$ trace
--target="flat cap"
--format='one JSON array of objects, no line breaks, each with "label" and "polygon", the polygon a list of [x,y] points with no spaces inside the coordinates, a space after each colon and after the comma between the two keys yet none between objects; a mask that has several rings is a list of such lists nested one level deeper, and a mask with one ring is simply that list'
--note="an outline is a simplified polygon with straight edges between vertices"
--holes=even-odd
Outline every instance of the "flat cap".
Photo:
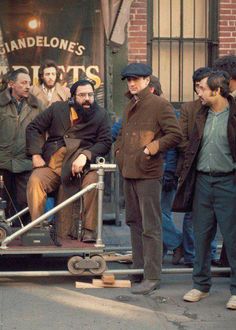
[{"label": "flat cap", "polygon": [[122,80],[123,80],[129,77],[144,77],[149,76],[152,74],[152,70],[150,66],[146,64],[142,63],[132,63],[128,65],[121,71]]}]

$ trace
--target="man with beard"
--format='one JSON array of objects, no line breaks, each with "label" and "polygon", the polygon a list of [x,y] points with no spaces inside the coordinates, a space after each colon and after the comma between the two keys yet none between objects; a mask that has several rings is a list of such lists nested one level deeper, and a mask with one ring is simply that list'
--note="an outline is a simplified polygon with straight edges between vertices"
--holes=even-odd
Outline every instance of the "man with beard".
[{"label": "man with beard", "polygon": [[[37,99],[29,93],[31,81],[30,77],[27,71],[23,68],[9,72],[6,78],[6,89],[0,93],[0,99],[0,174],[3,178],[6,189],[3,192],[3,197],[7,202],[6,216],[9,217],[27,206],[26,191],[26,185],[32,169],[32,163],[25,153],[25,131],[27,126],[42,110]],[[22,217],[22,219],[25,225],[28,221],[28,217],[26,216]]]},{"label": "man with beard", "polygon": [[[34,170],[30,178],[27,189],[27,197],[32,221],[42,215],[44,210],[47,194],[57,190],[61,184],[63,194],[58,194],[58,202],[72,195],[79,190],[79,181],[78,177],[81,177],[81,189],[92,183],[97,181],[97,173],[94,171],[89,171],[89,164],[95,162],[97,156],[104,156],[109,152],[111,144],[111,129],[106,111],[100,108],[94,99],[94,86],[89,80],[80,80],[71,86],[70,90],[72,97],[69,102],[58,102],[54,103],[33,121],[27,128],[26,140],[27,146],[27,153],[32,156]],[[97,190],[92,190],[85,195],[84,200],[84,215],[83,242],[90,242],[95,241],[97,200]],[[63,224],[62,217],[59,216],[59,237],[66,238],[70,233],[70,229],[68,225]],[[48,136],[46,143],[42,143],[42,138],[46,131]],[[66,222],[70,221],[67,216]]]},{"label": "man with beard", "polygon": [[32,86],[31,93],[37,97],[42,103],[45,109],[49,106],[54,102],[59,101],[66,101],[70,97],[70,93],[69,88],[60,85],[60,71],[58,67],[54,61],[50,60],[46,60],[40,67],[38,72],[39,86]]}]

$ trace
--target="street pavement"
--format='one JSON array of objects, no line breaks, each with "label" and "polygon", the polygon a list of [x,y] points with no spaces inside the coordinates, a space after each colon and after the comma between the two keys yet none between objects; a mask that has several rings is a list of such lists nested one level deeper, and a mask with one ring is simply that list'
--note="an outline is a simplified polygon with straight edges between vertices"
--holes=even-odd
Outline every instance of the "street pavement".
[{"label": "street pavement", "polygon": [[[129,288],[95,289],[76,289],[75,282],[80,281],[91,282],[91,277],[60,276],[36,277],[0,277],[0,330],[23,330],[27,329],[38,330],[46,329],[57,330],[72,329],[98,330],[103,329],[120,330],[127,329],[146,330],[199,329],[230,330],[236,329],[236,311],[229,311],[224,307],[230,295],[229,290],[229,276],[213,277],[213,285],[210,296],[197,303],[188,303],[183,301],[181,296],[192,287],[191,274],[183,273],[177,274],[163,274],[161,288],[150,295],[132,295]],[[0,272],[11,270],[21,270],[42,269],[46,270],[57,269],[66,270],[66,258],[34,257],[15,257],[1,256],[0,261]],[[121,246],[129,248],[130,244],[129,230],[122,219],[122,226],[118,227],[111,223],[104,225],[103,237],[106,244],[117,248]],[[123,263],[109,263],[108,269],[129,269],[132,265]],[[176,266],[171,265],[171,255],[167,255],[163,268],[184,268],[183,264]],[[127,279],[127,275],[117,275],[116,279]],[[179,217],[176,221],[181,225]]]}]

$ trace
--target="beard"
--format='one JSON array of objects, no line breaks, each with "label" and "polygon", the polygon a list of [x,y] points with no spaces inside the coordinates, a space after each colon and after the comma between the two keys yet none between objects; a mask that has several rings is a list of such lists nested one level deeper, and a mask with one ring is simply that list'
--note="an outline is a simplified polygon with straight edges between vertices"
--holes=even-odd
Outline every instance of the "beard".
[{"label": "beard", "polygon": [[44,86],[49,90],[55,87],[56,83],[56,81],[53,82],[52,80],[48,85],[44,80]]},{"label": "beard", "polygon": [[94,102],[91,104],[90,102],[86,101],[83,102],[82,105],[80,104],[75,101],[74,108],[79,117],[80,118],[81,118],[83,122],[86,122],[90,120],[93,116],[95,112],[98,108],[98,106],[96,102]]}]

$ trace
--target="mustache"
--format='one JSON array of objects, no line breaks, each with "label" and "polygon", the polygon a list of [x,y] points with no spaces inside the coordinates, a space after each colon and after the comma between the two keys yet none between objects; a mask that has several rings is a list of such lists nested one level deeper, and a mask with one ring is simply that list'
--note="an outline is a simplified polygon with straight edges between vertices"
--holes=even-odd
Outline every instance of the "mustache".
[{"label": "mustache", "polygon": [[91,106],[91,103],[88,101],[84,101],[82,104],[82,106],[85,105]]}]

